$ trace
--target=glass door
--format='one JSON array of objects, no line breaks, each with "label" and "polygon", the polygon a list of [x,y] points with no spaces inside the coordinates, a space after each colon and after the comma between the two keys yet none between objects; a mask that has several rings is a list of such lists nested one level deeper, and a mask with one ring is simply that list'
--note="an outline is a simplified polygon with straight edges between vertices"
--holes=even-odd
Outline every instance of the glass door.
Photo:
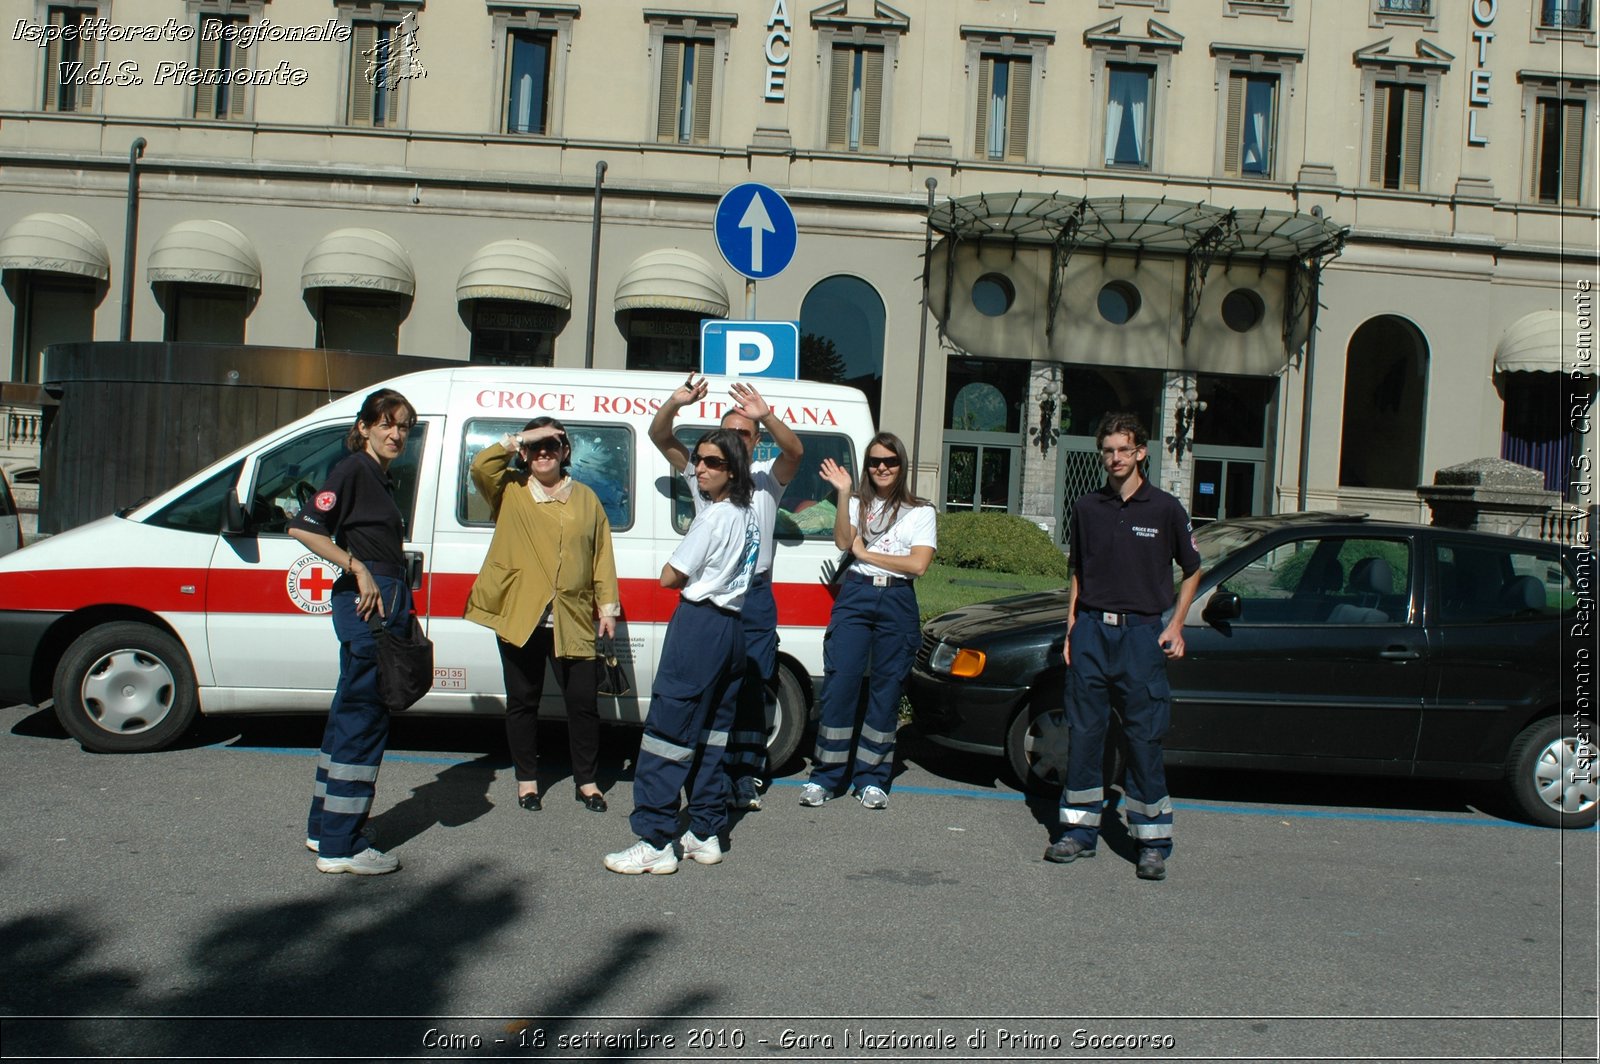
[{"label": "glass door", "polygon": [[1011,512],[1018,504],[1018,485],[1012,471],[1020,464],[1020,447],[990,444],[946,442],[944,461],[945,475],[944,509],[948,512]]}]

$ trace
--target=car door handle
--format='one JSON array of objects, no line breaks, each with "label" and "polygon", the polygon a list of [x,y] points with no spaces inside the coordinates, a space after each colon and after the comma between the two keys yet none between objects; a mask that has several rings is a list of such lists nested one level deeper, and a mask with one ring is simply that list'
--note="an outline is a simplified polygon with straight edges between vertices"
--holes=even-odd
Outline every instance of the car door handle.
[{"label": "car door handle", "polygon": [[1417,660],[1421,655],[1415,649],[1407,647],[1391,647],[1380,652],[1380,657],[1389,660],[1400,661]]},{"label": "car door handle", "polygon": [[413,591],[420,590],[424,566],[424,556],[422,552],[416,551],[405,551],[407,566],[409,587]]}]

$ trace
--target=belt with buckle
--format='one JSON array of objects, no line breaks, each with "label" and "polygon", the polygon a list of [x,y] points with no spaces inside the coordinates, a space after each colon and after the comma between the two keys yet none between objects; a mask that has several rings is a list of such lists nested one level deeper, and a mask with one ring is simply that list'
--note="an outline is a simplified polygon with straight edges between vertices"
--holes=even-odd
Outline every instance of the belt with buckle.
[{"label": "belt with buckle", "polygon": [[1120,627],[1141,624],[1154,624],[1160,622],[1160,615],[1105,611],[1091,609],[1085,612],[1109,626],[1115,626]]},{"label": "belt with buckle", "polygon": [[872,575],[851,571],[846,576],[857,581],[867,583],[876,587],[889,587],[908,586],[913,582],[907,578],[882,575]]}]

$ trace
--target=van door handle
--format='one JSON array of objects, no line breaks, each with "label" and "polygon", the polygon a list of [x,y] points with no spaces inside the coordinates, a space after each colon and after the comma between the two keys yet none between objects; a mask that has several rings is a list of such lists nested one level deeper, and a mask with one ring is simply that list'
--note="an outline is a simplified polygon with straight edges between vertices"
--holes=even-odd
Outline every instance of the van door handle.
[{"label": "van door handle", "polygon": [[405,555],[409,586],[412,591],[420,590],[424,565],[424,554],[419,551],[406,551]]},{"label": "van door handle", "polygon": [[1381,651],[1379,656],[1387,660],[1401,661],[1416,660],[1421,656],[1414,648],[1395,646]]}]

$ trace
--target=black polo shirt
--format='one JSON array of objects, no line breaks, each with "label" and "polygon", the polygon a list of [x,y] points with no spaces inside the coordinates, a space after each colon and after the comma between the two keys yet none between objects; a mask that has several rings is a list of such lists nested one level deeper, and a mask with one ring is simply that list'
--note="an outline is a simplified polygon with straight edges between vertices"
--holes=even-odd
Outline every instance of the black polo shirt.
[{"label": "black polo shirt", "polygon": [[363,562],[381,562],[403,567],[405,562],[403,547],[403,517],[394,498],[394,481],[364,449],[349,455],[336,463],[318,492],[289,523],[288,527],[326,535]]},{"label": "black polo shirt", "polygon": [[1154,615],[1169,609],[1175,599],[1172,566],[1176,561],[1186,577],[1198,570],[1201,561],[1193,542],[1189,517],[1180,501],[1145,480],[1126,502],[1109,484],[1098,491],[1085,494],[1075,501],[1070,531],[1070,566],[1078,581],[1078,604],[1083,609]]}]

